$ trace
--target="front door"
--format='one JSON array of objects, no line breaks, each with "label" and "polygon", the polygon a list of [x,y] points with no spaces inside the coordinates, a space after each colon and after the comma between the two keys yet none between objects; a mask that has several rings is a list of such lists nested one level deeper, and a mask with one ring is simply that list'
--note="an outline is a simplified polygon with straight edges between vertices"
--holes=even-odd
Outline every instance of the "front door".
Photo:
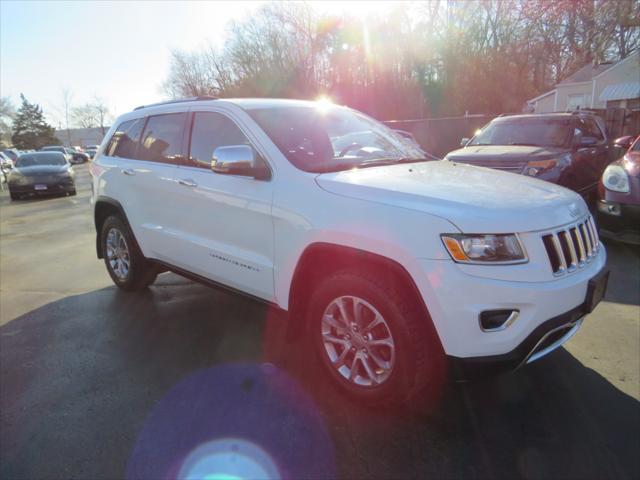
[{"label": "front door", "polygon": [[189,233],[185,237],[185,247],[180,256],[181,266],[196,274],[267,300],[274,300],[273,277],[273,228],[271,211],[272,203],[272,182],[268,180],[259,180],[249,177],[215,173],[210,169],[213,152],[217,147],[235,145],[252,145],[247,137],[237,125],[225,114],[209,111],[194,111],[192,115],[192,124],[187,165],[180,167],[178,181],[182,190],[182,211],[177,229]]}]

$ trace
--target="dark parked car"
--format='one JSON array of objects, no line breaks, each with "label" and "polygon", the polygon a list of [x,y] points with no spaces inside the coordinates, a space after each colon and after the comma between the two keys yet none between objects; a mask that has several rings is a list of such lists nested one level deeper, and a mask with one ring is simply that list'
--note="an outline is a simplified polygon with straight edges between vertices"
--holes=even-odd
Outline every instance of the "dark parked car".
[{"label": "dark parked car", "polygon": [[484,127],[471,139],[463,139],[463,148],[451,152],[446,156],[448,160],[498,169],[531,176],[564,186],[581,194],[591,207],[595,207],[597,199],[597,187],[604,170],[611,160],[611,150],[602,119],[587,112],[513,115],[497,117]]},{"label": "dark parked car", "polygon": [[611,236],[630,243],[640,244],[640,134],[636,137],[624,137],[616,140],[615,145],[628,148],[624,156],[607,167],[604,173],[599,187],[598,218],[598,223],[601,231],[604,235]]},{"label": "dark parked car", "polygon": [[88,154],[89,159],[93,159],[95,156],[97,152],[97,148],[86,148],[84,152],[87,156]]},{"label": "dark parked car", "polygon": [[16,200],[25,195],[32,194],[42,195],[47,194],[67,194],[76,195],[75,173],[65,157],[61,152],[43,151],[19,155],[14,168],[9,175],[8,180],[9,191],[12,200]]},{"label": "dark parked car", "polygon": [[77,164],[80,163],[84,163],[89,161],[90,157],[87,153],[80,151],[73,147],[65,149],[71,154],[72,158],[71,163]]}]

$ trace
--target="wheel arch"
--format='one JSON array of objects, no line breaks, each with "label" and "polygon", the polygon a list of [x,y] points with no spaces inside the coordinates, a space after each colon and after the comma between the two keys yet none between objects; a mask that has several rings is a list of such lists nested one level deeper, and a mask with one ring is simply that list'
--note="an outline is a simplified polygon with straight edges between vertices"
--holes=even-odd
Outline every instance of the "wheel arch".
[{"label": "wheel arch", "polygon": [[290,320],[286,336],[290,340],[296,339],[305,333],[308,326],[304,311],[315,285],[323,278],[332,273],[349,269],[382,274],[394,289],[408,294],[410,298],[423,315],[428,328],[434,328],[435,338],[439,338],[425,302],[415,282],[407,270],[397,261],[379,254],[351,247],[328,243],[318,242],[307,246],[299,258],[293,273],[288,299]]},{"label": "wheel arch", "polygon": [[94,211],[94,222],[96,230],[96,252],[99,259],[103,258],[102,246],[100,237],[103,223],[110,215],[119,215],[123,220],[131,232],[132,232],[127,216],[123,207],[120,202],[110,197],[100,196],[95,200]]}]

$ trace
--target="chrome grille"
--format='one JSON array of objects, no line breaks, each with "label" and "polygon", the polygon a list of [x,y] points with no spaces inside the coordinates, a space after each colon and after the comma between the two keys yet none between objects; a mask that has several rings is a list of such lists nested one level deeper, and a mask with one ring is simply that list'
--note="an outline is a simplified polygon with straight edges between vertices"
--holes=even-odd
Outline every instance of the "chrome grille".
[{"label": "chrome grille", "polygon": [[586,221],[543,235],[542,238],[550,263],[554,275],[558,276],[575,270],[581,268],[592,260],[597,254],[600,248],[600,244],[593,218],[589,216]]}]

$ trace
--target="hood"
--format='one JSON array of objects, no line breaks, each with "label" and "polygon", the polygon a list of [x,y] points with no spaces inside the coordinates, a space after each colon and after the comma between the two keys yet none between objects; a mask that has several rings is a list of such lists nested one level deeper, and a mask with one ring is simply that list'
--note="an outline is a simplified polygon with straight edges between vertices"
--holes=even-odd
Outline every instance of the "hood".
[{"label": "hood", "polygon": [[17,168],[13,170],[25,176],[35,176],[56,174],[63,173],[67,171],[69,167],[68,165],[34,165],[36,166],[23,167]]},{"label": "hood", "polygon": [[444,218],[455,224],[463,233],[506,233],[542,230],[571,222],[587,213],[586,205],[579,195],[565,188],[527,176],[455,163],[443,160],[410,164],[374,167],[321,174],[316,179],[319,186],[328,192],[349,197],[421,211]]},{"label": "hood", "polygon": [[557,157],[568,152],[570,149],[562,148],[532,146],[520,146],[480,145],[474,145],[450,152],[446,157],[449,160],[459,162],[470,163],[490,161],[517,161],[526,162],[534,160],[544,160]]}]

